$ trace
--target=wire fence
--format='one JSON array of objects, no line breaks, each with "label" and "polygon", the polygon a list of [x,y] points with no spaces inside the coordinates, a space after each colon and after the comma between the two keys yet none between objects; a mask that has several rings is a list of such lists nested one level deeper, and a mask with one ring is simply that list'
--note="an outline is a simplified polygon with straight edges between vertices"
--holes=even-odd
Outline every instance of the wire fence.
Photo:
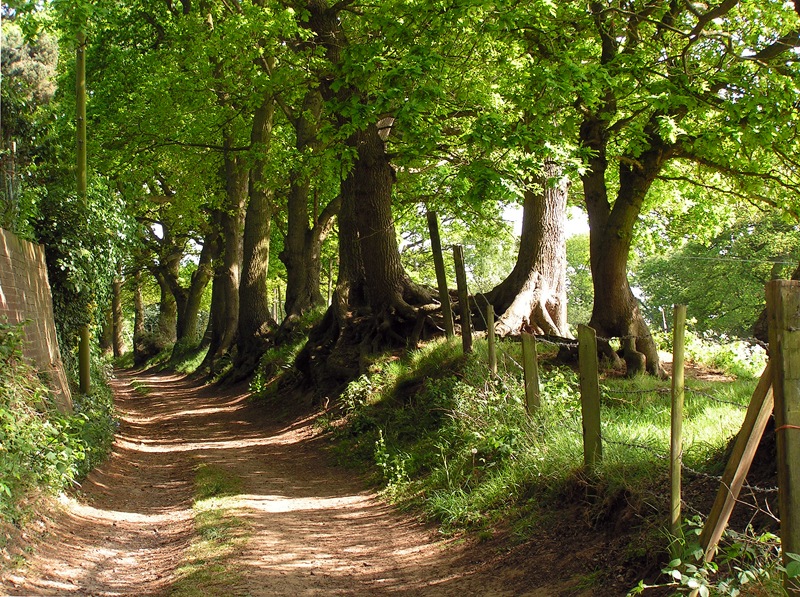
[{"label": "wire fence", "polygon": [[[750,509],[754,516],[759,513],[766,515],[777,520],[771,509],[769,499],[777,497],[778,487],[772,486],[764,487],[754,484],[744,483],[741,490],[747,494],[747,499],[741,497],[737,499],[737,503]],[[657,461],[670,463],[669,446],[657,445],[657,442],[649,443],[626,441],[608,438],[604,432],[601,437],[602,444],[644,451]],[[726,396],[696,387],[686,386],[684,390],[686,394],[711,403],[744,411],[749,405],[730,399]],[[602,395],[609,396],[647,395],[670,396],[672,391],[670,387],[657,387],[638,389],[627,389],[615,388],[605,383],[600,385]],[[718,484],[724,483],[722,476],[702,471],[687,465],[681,460],[682,474],[711,481]],[[497,342],[495,349],[505,364],[520,372],[524,371],[523,365],[504,346],[505,342]],[[536,342],[561,348],[576,349],[578,345],[578,340],[558,340],[550,337],[536,336]],[[688,503],[682,498],[687,511],[704,516],[706,513]],[[600,338],[601,340],[610,341],[611,339]]]}]

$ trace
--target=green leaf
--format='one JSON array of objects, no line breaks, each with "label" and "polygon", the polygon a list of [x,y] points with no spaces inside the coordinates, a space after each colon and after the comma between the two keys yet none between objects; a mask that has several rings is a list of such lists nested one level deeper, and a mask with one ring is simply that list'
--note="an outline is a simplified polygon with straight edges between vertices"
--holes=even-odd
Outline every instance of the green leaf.
[{"label": "green leaf", "polygon": [[[800,577],[800,561],[794,560],[787,564],[786,569],[786,576],[789,578],[795,578]],[[793,554],[786,554],[790,556]]]}]

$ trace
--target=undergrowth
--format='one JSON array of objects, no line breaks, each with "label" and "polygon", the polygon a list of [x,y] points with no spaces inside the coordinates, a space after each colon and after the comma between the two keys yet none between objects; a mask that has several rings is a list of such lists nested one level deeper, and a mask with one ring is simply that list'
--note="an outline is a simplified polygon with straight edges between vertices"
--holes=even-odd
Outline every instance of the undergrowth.
[{"label": "undergrowth", "polygon": [[0,323],[0,521],[19,525],[25,514],[24,504],[28,495],[33,492],[57,493],[83,477],[107,455],[115,428],[111,391],[105,381],[103,369],[95,359],[92,369],[92,393],[87,396],[73,391],[73,412],[59,412],[49,391],[35,371],[22,357],[23,326]]},{"label": "undergrowth", "polygon": [[256,398],[267,400],[277,397],[281,389],[288,383],[295,374],[294,364],[297,356],[307,342],[308,332],[324,315],[324,309],[318,308],[305,313],[294,322],[293,331],[278,344],[273,344],[261,357],[257,368],[250,382],[250,390]]},{"label": "undergrowth", "polygon": [[[670,411],[669,382],[645,376],[632,379],[610,378],[601,380],[603,459],[591,476],[584,470],[579,379],[573,368],[553,365],[553,353],[540,346],[541,408],[529,415],[525,411],[519,343],[501,343],[499,374],[493,378],[488,375],[486,342],[478,341],[474,353],[464,357],[459,343],[441,340],[403,356],[391,355],[373,364],[369,372],[350,383],[340,398],[339,416],[322,420],[335,436],[335,451],[343,462],[369,470],[388,496],[402,507],[419,508],[445,532],[473,531],[489,537],[497,527],[506,528],[520,541],[529,539],[544,526],[558,524],[558,512],[573,507],[590,527],[627,536],[614,557],[633,574],[664,562],[671,539],[667,536]],[[697,474],[720,475],[726,445],[739,428],[756,382],[757,363],[746,366],[733,357],[718,357],[715,366],[729,365],[741,376],[730,382],[688,381],[684,428],[684,464]],[[727,568],[736,565],[732,557]]]}]

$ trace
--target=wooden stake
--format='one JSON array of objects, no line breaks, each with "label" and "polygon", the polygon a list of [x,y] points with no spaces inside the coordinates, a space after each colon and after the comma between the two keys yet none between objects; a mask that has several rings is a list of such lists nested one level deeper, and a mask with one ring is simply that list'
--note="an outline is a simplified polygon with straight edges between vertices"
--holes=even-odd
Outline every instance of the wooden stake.
[{"label": "wooden stake", "polygon": [[[789,565],[792,560],[786,554],[800,554],[800,281],[774,280],[767,284],[766,290],[769,328],[769,347],[773,373],[774,411],[776,428],[779,493],[779,507],[782,551],[785,565]],[[800,595],[800,578],[789,579],[784,577],[784,587],[789,595]]]},{"label": "wooden stake", "polygon": [[684,353],[686,310],[686,305],[674,305],[673,339],[673,354],[671,422],[670,469],[671,490],[670,531],[673,537],[679,537],[681,530],[681,483],[682,461],[682,426],[684,406]]},{"label": "wooden stake", "polygon": [[578,328],[580,380],[583,428],[584,450],[584,464],[590,473],[602,459],[602,449],[600,407],[599,370],[596,334],[594,329],[582,324]]},{"label": "wooden stake", "polygon": [[454,245],[453,250],[461,315],[462,346],[464,354],[472,352],[472,342],[471,317],[465,267],[464,263],[463,248],[461,245]]},{"label": "wooden stake", "polygon": [[438,288],[443,317],[446,336],[448,338],[454,338],[454,327],[452,311],[446,275],[440,235],[439,233],[437,212],[433,211],[428,211],[427,218]]},{"label": "wooden stake", "polygon": [[487,303],[486,313],[488,348],[488,355],[490,374],[493,378],[497,376],[497,365],[496,338],[494,325],[495,323],[495,316],[493,304]]},{"label": "wooden stake", "polygon": [[762,436],[773,410],[772,375],[771,363],[769,361],[762,374],[749,405],[741,430],[738,434],[730,457],[722,477],[715,501],[704,525],[699,541],[704,553],[705,562],[711,561],[715,554],[717,545],[723,533],[750,468]]},{"label": "wooden stake", "polygon": [[522,331],[521,335],[523,359],[523,365],[525,384],[526,408],[529,415],[536,411],[541,406],[537,351],[535,336]]}]

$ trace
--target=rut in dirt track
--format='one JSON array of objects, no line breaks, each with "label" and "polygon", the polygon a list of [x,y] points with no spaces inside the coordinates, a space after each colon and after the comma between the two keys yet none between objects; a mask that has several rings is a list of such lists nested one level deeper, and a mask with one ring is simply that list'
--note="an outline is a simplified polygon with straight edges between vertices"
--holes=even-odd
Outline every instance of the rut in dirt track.
[{"label": "rut in dirt track", "polygon": [[64,508],[50,522],[44,539],[36,546],[27,566],[4,576],[2,587],[11,595],[169,595],[179,565],[184,562],[194,534],[193,479],[198,465],[207,464],[224,469],[242,480],[235,515],[247,524],[247,540],[235,553],[236,585],[215,588],[216,595],[356,595],[391,594],[458,595],[470,594],[529,595],[577,594],[564,586],[545,589],[530,586],[533,571],[498,565],[497,554],[448,544],[427,527],[387,506],[348,471],[330,465],[309,417],[278,417],[248,400],[244,389],[222,391],[176,375],[120,373],[113,383],[121,424],[111,457],[83,483],[80,494],[66,500]]}]

